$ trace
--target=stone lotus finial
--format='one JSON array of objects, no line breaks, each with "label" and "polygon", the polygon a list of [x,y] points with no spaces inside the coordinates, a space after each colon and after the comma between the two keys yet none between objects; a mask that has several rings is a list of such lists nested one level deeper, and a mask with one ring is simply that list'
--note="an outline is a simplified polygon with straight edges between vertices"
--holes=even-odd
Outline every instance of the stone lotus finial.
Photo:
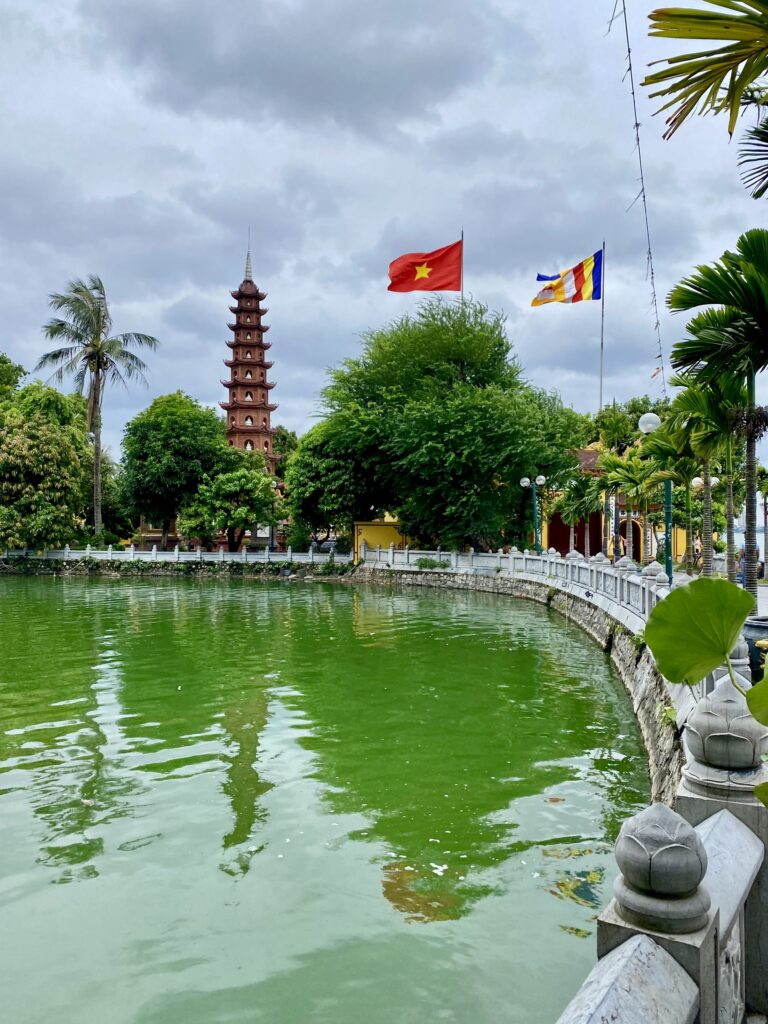
[{"label": "stone lotus finial", "polygon": [[[730,678],[724,678],[711,693],[700,701],[687,720],[685,727],[685,734],[688,747],[695,760],[703,764],[726,769],[751,769],[760,765],[764,754],[768,751],[768,729],[755,720],[749,711],[745,698],[733,685]],[[749,689],[749,682],[741,678],[739,683]]]},{"label": "stone lotus finial", "polygon": [[696,889],[706,873],[707,855],[699,837],[689,823],[665,805],[658,803],[626,821],[622,827],[615,848],[616,860],[626,881],[639,891],[662,895],[681,896],[688,895]]},{"label": "stone lotus finial", "polygon": [[681,816],[662,804],[657,803],[625,822],[617,840],[615,854],[621,873],[613,886],[619,912],[625,919],[641,927],[671,933],[686,933],[698,930],[706,924],[710,901],[709,895],[700,884],[707,870],[707,855],[699,836]]}]

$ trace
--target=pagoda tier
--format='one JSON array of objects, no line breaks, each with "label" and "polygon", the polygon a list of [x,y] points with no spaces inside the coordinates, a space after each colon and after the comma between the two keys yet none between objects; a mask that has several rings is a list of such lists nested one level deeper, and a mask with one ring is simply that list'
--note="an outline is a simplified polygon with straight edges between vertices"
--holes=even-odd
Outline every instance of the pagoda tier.
[{"label": "pagoda tier", "polygon": [[219,402],[220,407],[227,410],[231,409],[248,410],[265,410],[269,412],[275,411],[279,405],[262,402],[251,402],[253,401],[244,402],[240,400],[234,400],[229,402]]},{"label": "pagoda tier", "polygon": [[255,340],[247,339],[245,340],[236,338],[225,342],[227,346],[233,349],[238,346],[245,347],[251,346],[253,348],[266,350],[270,348],[273,343],[262,340],[264,339]]},{"label": "pagoda tier", "polygon": [[[227,388],[244,387],[248,388],[252,387],[257,390],[262,389],[269,391],[275,387],[275,383],[251,378],[235,378],[229,381],[221,380],[222,385]],[[243,405],[254,403],[250,400],[243,400]]]},{"label": "pagoda tier", "polygon": [[[267,396],[275,384],[265,378],[274,363],[264,359],[264,353],[272,345],[263,339],[270,326],[261,323],[261,318],[269,311],[260,305],[267,295],[258,289],[252,279],[250,251],[246,259],[244,279],[238,288],[230,293],[237,304],[228,307],[236,319],[227,325],[235,336],[225,344],[232,352],[231,358],[224,360],[224,365],[230,370],[230,379],[220,381],[230,393],[228,401],[218,403],[227,413],[227,438],[230,445],[242,449],[261,452],[266,457],[270,471],[274,472],[276,458],[272,451],[272,440],[276,431],[271,427],[270,416],[279,406],[268,401]],[[249,400],[239,396],[247,392],[252,396]],[[260,396],[258,401],[253,401],[253,395]]]},{"label": "pagoda tier", "polygon": [[[262,361],[250,359],[246,362],[251,366],[256,366],[260,369],[268,370],[275,364],[271,361]],[[234,359],[232,360],[224,360],[224,365],[231,368],[238,367],[242,364],[243,360]]]}]

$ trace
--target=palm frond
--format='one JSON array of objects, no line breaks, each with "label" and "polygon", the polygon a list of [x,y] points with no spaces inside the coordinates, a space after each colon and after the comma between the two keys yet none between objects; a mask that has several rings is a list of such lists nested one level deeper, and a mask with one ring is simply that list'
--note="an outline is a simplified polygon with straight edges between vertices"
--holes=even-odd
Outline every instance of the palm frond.
[{"label": "palm frond", "polygon": [[768,70],[768,6],[758,0],[703,0],[719,11],[694,8],[663,8],[650,13],[650,36],[672,39],[725,41],[725,45],[654,61],[652,65],[663,64],[663,68],[647,76],[643,84],[652,88],[651,97],[666,99],[659,112],[674,108],[666,121],[665,139],[671,137],[690,115],[698,111],[702,113],[728,111],[728,134],[733,132],[744,95]]}]

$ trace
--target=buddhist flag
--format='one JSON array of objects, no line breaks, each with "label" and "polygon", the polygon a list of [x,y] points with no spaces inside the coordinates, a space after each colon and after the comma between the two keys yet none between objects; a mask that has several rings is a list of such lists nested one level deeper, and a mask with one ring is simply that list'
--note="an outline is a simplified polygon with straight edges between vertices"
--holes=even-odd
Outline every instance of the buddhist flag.
[{"label": "buddhist flag", "polygon": [[546,284],[532,301],[531,306],[538,306],[553,302],[572,303],[589,300],[600,300],[602,295],[603,251],[599,250],[571,269],[565,270],[560,274],[555,276],[537,275],[537,280]]},{"label": "buddhist flag", "polygon": [[447,291],[460,291],[462,282],[463,244],[461,240],[434,251],[426,253],[406,253],[389,264],[390,283],[387,290],[397,292],[408,292],[418,290]]}]

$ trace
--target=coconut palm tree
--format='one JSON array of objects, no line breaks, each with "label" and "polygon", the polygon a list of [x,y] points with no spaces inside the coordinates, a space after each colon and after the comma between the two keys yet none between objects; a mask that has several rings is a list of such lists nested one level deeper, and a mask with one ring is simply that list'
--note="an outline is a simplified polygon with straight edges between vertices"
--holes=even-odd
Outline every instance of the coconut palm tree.
[{"label": "coconut palm tree", "polygon": [[752,229],[739,237],[735,251],[726,251],[715,264],[701,266],[672,289],[666,302],[671,309],[688,311],[709,306],[690,323],[688,337],[672,347],[672,364],[678,369],[694,369],[702,381],[710,382],[725,374],[736,374],[746,379],[747,407],[740,426],[746,436],[745,478],[746,502],[745,525],[745,588],[757,599],[756,567],[756,440],[765,429],[766,421],[763,412],[756,409],[755,394],[756,374],[768,366],[768,230]]},{"label": "coconut palm tree", "polygon": [[695,112],[728,112],[728,134],[733,133],[744,96],[768,71],[768,8],[763,0],[701,0],[711,8],[674,7],[656,10],[650,14],[651,36],[679,39],[717,41],[718,45],[654,62],[665,66],[646,77],[643,84],[656,89],[650,95],[666,100],[660,110],[673,109],[667,120],[667,139]]},{"label": "coconut palm tree", "polygon": [[159,342],[153,337],[139,333],[110,334],[112,325],[103,283],[97,275],[90,275],[86,282],[79,279],[70,282],[67,292],[49,295],[49,306],[63,315],[50,319],[43,329],[48,339],[66,342],[64,346],[47,353],[40,359],[35,369],[57,368],[51,379],[61,383],[66,376],[72,375],[75,391],[87,394],[87,426],[93,436],[94,454],[93,492],[94,498],[94,533],[99,534],[102,528],[101,491],[101,467],[102,451],[101,440],[103,395],[107,384],[121,383],[126,385],[128,380],[137,379],[145,383],[146,364],[130,349],[134,347],[154,350]]},{"label": "coconut palm tree", "polygon": [[702,458],[704,486],[704,509],[702,574],[711,575],[713,558],[712,529],[712,513],[709,462],[714,458],[722,457],[725,468],[726,498],[726,526],[728,579],[735,584],[737,576],[734,525],[733,470],[735,421],[746,405],[747,395],[743,379],[736,374],[723,374],[715,380],[701,382],[693,371],[687,371],[671,378],[670,384],[684,389],[675,396],[667,423],[669,430],[686,434],[692,449]]}]

